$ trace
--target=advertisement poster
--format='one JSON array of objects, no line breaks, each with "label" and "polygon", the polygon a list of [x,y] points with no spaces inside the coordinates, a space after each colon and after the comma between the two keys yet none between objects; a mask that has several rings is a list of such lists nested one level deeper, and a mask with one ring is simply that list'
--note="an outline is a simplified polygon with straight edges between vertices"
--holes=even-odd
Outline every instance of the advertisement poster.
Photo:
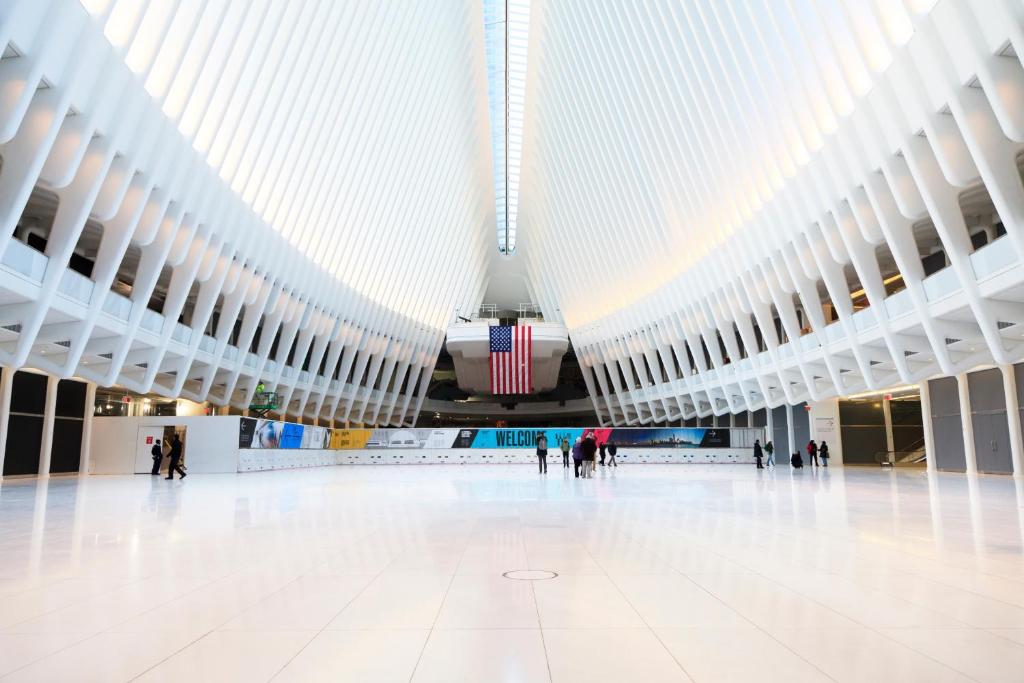
[{"label": "advertisement poster", "polygon": [[571,446],[579,438],[592,435],[599,445],[614,440],[619,446],[649,449],[730,448],[730,431],[726,429],[704,428],[644,428],[448,429],[383,428],[377,429],[329,429],[263,419],[242,418],[240,423],[239,444],[240,448],[357,450],[362,449],[535,449],[539,436],[546,435],[549,450],[557,450],[563,439],[568,439]]},{"label": "advertisement poster", "polygon": [[364,429],[330,429],[329,449],[333,450],[360,449],[364,449],[374,430]]},{"label": "advertisement poster", "polygon": [[301,444],[301,449],[323,449],[328,447],[328,431],[325,427],[305,426],[303,429]]}]

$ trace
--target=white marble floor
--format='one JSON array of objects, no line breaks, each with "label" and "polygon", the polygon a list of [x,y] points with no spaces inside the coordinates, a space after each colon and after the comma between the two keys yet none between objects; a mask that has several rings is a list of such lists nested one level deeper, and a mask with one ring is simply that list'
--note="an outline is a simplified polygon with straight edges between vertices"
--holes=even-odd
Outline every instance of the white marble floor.
[{"label": "white marble floor", "polygon": [[[644,466],[600,471],[594,480],[576,480],[555,466],[545,478],[526,466],[344,467],[231,475],[193,475],[183,482],[140,476],[4,482],[0,489],[0,681],[472,681],[634,682],[683,681],[1024,681],[1024,488],[1007,478],[853,469],[756,471],[752,466]],[[515,581],[501,575],[515,569],[545,569],[560,574],[549,581]]]}]

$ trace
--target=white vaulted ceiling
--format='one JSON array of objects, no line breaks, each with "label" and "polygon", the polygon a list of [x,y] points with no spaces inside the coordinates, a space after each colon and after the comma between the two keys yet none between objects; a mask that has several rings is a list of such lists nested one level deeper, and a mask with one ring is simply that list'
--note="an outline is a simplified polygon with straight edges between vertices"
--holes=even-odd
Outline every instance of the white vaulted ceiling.
[{"label": "white vaulted ceiling", "polygon": [[284,394],[287,413],[363,423],[408,424],[416,418],[448,325],[492,296],[495,303],[531,291],[549,321],[566,323],[600,421],[630,425],[744,411],[905,383],[1024,357],[1024,187],[1018,167],[1024,140],[1024,11],[1015,0],[411,0],[8,0],[0,7],[0,362],[129,388],[245,406],[260,381]]},{"label": "white vaulted ceiling", "polygon": [[1024,134],[1024,9],[1010,0],[535,0],[532,6],[517,244],[543,308],[565,319],[601,421],[635,424],[745,411],[908,383],[993,362],[1005,364],[1021,359],[1024,192],[1018,167]]}]

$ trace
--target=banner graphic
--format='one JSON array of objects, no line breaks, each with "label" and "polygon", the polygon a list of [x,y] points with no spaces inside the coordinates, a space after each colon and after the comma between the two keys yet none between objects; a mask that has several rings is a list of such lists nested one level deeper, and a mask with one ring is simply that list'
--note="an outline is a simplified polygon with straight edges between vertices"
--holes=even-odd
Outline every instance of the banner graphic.
[{"label": "banner graphic", "polygon": [[572,446],[578,438],[593,436],[599,445],[613,440],[619,447],[652,449],[723,448],[749,446],[757,429],[739,428],[734,440],[729,429],[702,428],[598,428],[498,429],[488,428],[450,429],[397,428],[359,429],[331,429],[263,419],[242,418],[240,422],[239,448],[268,449],[358,450],[363,449],[535,449],[540,435],[546,435],[548,451],[557,451],[565,438]]}]

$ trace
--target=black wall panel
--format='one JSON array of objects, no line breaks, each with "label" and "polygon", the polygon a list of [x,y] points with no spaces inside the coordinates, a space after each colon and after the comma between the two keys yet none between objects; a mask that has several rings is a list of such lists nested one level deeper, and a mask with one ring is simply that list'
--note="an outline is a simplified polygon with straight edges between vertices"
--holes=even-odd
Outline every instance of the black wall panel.
[{"label": "black wall panel", "polygon": [[70,380],[62,380],[58,383],[55,410],[56,417],[66,417],[83,418],[85,413],[86,383]]},{"label": "black wall panel", "polygon": [[84,421],[80,420],[63,418],[56,418],[54,424],[54,429],[52,447],[50,473],[69,473],[79,471]]},{"label": "black wall panel", "polygon": [[42,415],[44,411],[46,394],[47,376],[19,371],[14,376],[12,384],[11,407],[11,412]]},{"label": "black wall panel", "polygon": [[961,422],[959,400],[957,390],[957,381],[955,377],[947,377],[929,381],[929,386],[934,440],[936,453],[934,455],[937,469],[962,472],[966,470],[966,461],[964,447],[964,436]]},{"label": "black wall panel", "polygon": [[792,411],[794,422],[794,434],[795,444],[792,450],[800,450],[802,454],[806,454],[805,448],[810,440],[810,415],[805,402],[792,407]]},{"label": "black wall panel", "polygon": [[875,454],[888,450],[883,409],[881,401],[839,401],[840,425],[844,463],[859,464],[876,464]]},{"label": "black wall panel", "polygon": [[782,406],[772,409],[773,425],[773,433],[771,437],[776,455],[776,459],[785,462],[789,462],[789,457],[794,449],[793,445],[787,443],[788,435],[788,431],[785,406]]},{"label": "black wall panel", "polygon": [[1010,449],[1010,439],[1001,371],[994,368],[968,374],[968,381],[975,452],[978,471],[994,473],[1012,473],[1012,457]]},{"label": "black wall panel", "polygon": [[39,416],[34,416],[11,414],[9,423],[3,472],[3,476],[38,474],[43,426],[43,418]]}]

